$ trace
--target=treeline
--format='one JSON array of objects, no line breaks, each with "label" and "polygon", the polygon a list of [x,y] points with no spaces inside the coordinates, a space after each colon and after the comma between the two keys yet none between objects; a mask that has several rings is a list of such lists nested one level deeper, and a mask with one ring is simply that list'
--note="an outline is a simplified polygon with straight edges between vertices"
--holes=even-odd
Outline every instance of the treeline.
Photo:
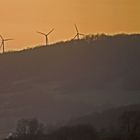
[{"label": "treeline", "polygon": [[63,126],[59,128],[50,130],[51,131],[47,131],[46,126],[45,126],[36,119],[22,119],[18,121],[17,125],[16,132],[15,132],[11,134],[6,138],[3,140],[139,140],[140,138],[140,111],[125,111],[118,119],[119,127],[118,127],[114,129],[104,129],[96,130],[92,125],[88,124],[83,124],[68,126]]}]

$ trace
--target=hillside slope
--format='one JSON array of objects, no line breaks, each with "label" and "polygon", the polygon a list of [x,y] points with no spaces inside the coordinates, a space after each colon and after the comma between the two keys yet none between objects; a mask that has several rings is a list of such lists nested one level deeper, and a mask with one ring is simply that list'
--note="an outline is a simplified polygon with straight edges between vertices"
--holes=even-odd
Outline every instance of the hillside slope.
[{"label": "hillside slope", "polygon": [[139,93],[140,89],[140,67],[139,63],[140,57],[140,35],[116,35],[114,36],[108,36],[90,37],[86,39],[72,41],[62,42],[48,46],[49,47],[44,46],[19,52],[7,53],[0,56],[0,125],[1,123],[0,130],[1,135],[6,134],[9,129],[13,127],[18,119],[26,117],[36,117],[45,122],[52,123],[68,120],[71,118],[81,116],[97,110],[101,110],[115,106],[119,106],[129,104],[139,103],[140,95]]}]

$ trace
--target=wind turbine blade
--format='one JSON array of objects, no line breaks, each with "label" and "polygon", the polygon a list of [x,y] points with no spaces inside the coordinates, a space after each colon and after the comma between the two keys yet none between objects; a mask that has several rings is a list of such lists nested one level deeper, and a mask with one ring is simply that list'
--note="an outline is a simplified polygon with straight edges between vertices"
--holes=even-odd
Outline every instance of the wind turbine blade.
[{"label": "wind turbine blade", "polygon": [[14,39],[4,39],[4,41],[9,41]]},{"label": "wind turbine blade", "polygon": [[53,28],[47,35],[47,36],[53,32],[54,30]]},{"label": "wind turbine blade", "polygon": [[75,23],[75,28],[78,34],[78,32],[79,32],[76,24]]},{"label": "wind turbine blade", "polygon": [[74,39],[78,36],[76,34],[73,39]]},{"label": "wind turbine blade", "polygon": [[41,34],[46,36],[46,34],[41,32],[36,31],[38,32],[37,33]]},{"label": "wind turbine blade", "polygon": [[3,40],[2,34],[1,36],[0,34],[0,38]]},{"label": "wind turbine blade", "polygon": [[85,34],[80,34],[81,36],[85,36]]}]

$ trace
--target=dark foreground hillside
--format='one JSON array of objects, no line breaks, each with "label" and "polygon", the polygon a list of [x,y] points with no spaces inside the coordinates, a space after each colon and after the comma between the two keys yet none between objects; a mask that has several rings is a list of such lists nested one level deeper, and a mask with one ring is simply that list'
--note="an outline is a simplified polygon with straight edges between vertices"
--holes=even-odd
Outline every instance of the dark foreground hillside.
[{"label": "dark foreground hillside", "polygon": [[22,119],[18,120],[16,128],[14,132],[4,139],[5,140],[57,140],[87,140],[135,140],[139,140],[140,138],[140,104],[138,105],[130,105],[112,109],[105,111],[101,113],[94,113],[80,118],[70,122],[69,124],[62,126],[50,128],[48,128],[48,125],[43,124],[38,120],[34,118],[26,119]]},{"label": "dark foreground hillside", "polygon": [[122,107],[113,108],[106,110],[102,112],[94,112],[85,116],[80,117],[70,121],[67,125],[74,126],[72,125],[89,124],[91,125],[99,131],[100,130],[113,130],[111,131],[118,129],[118,126],[119,128],[122,122],[121,121],[123,115],[125,115],[127,116],[123,119],[126,119],[126,123],[130,118],[130,121],[134,121],[133,118],[137,116],[138,122],[138,127],[140,128],[139,120],[140,118],[140,104],[133,104],[135,105],[120,106]]},{"label": "dark foreground hillside", "polygon": [[53,123],[63,122],[72,118],[88,114],[89,112],[99,111],[116,106],[140,103],[139,98],[140,100],[140,67],[139,63],[140,57],[140,35],[120,35],[110,36],[102,35],[100,36],[92,36],[85,39],[73,41],[63,42],[51,45],[47,47],[45,46],[19,52],[16,52],[0,55],[0,125],[0,132],[1,136],[7,134],[14,126],[17,120],[21,118],[32,117],[36,117],[44,122]]}]

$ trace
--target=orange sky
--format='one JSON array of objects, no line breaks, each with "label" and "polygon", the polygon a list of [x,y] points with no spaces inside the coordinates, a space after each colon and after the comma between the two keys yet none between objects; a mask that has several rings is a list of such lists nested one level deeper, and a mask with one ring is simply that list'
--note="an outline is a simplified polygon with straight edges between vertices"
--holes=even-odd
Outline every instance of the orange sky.
[{"label": "orange sky", "polygon": [[80,31],[86,34],[104,32],[108,33],[129,32],[140,32],[140,0],[0,0],[0,33],[6,38],[14,38],[14,40],[6,43],[6,48],[7,50],[27,48],[28,47],[32,47],[35,45],[43,44],[45,40],[43,37],[36,33],[36,31],[48,32],[51,28],[55,28],[55,31],[51,34],[49,38],[50,42],[55,42],[72,38],[75,34],[75,30],[73,26],[75,22],[78,26]]}]

